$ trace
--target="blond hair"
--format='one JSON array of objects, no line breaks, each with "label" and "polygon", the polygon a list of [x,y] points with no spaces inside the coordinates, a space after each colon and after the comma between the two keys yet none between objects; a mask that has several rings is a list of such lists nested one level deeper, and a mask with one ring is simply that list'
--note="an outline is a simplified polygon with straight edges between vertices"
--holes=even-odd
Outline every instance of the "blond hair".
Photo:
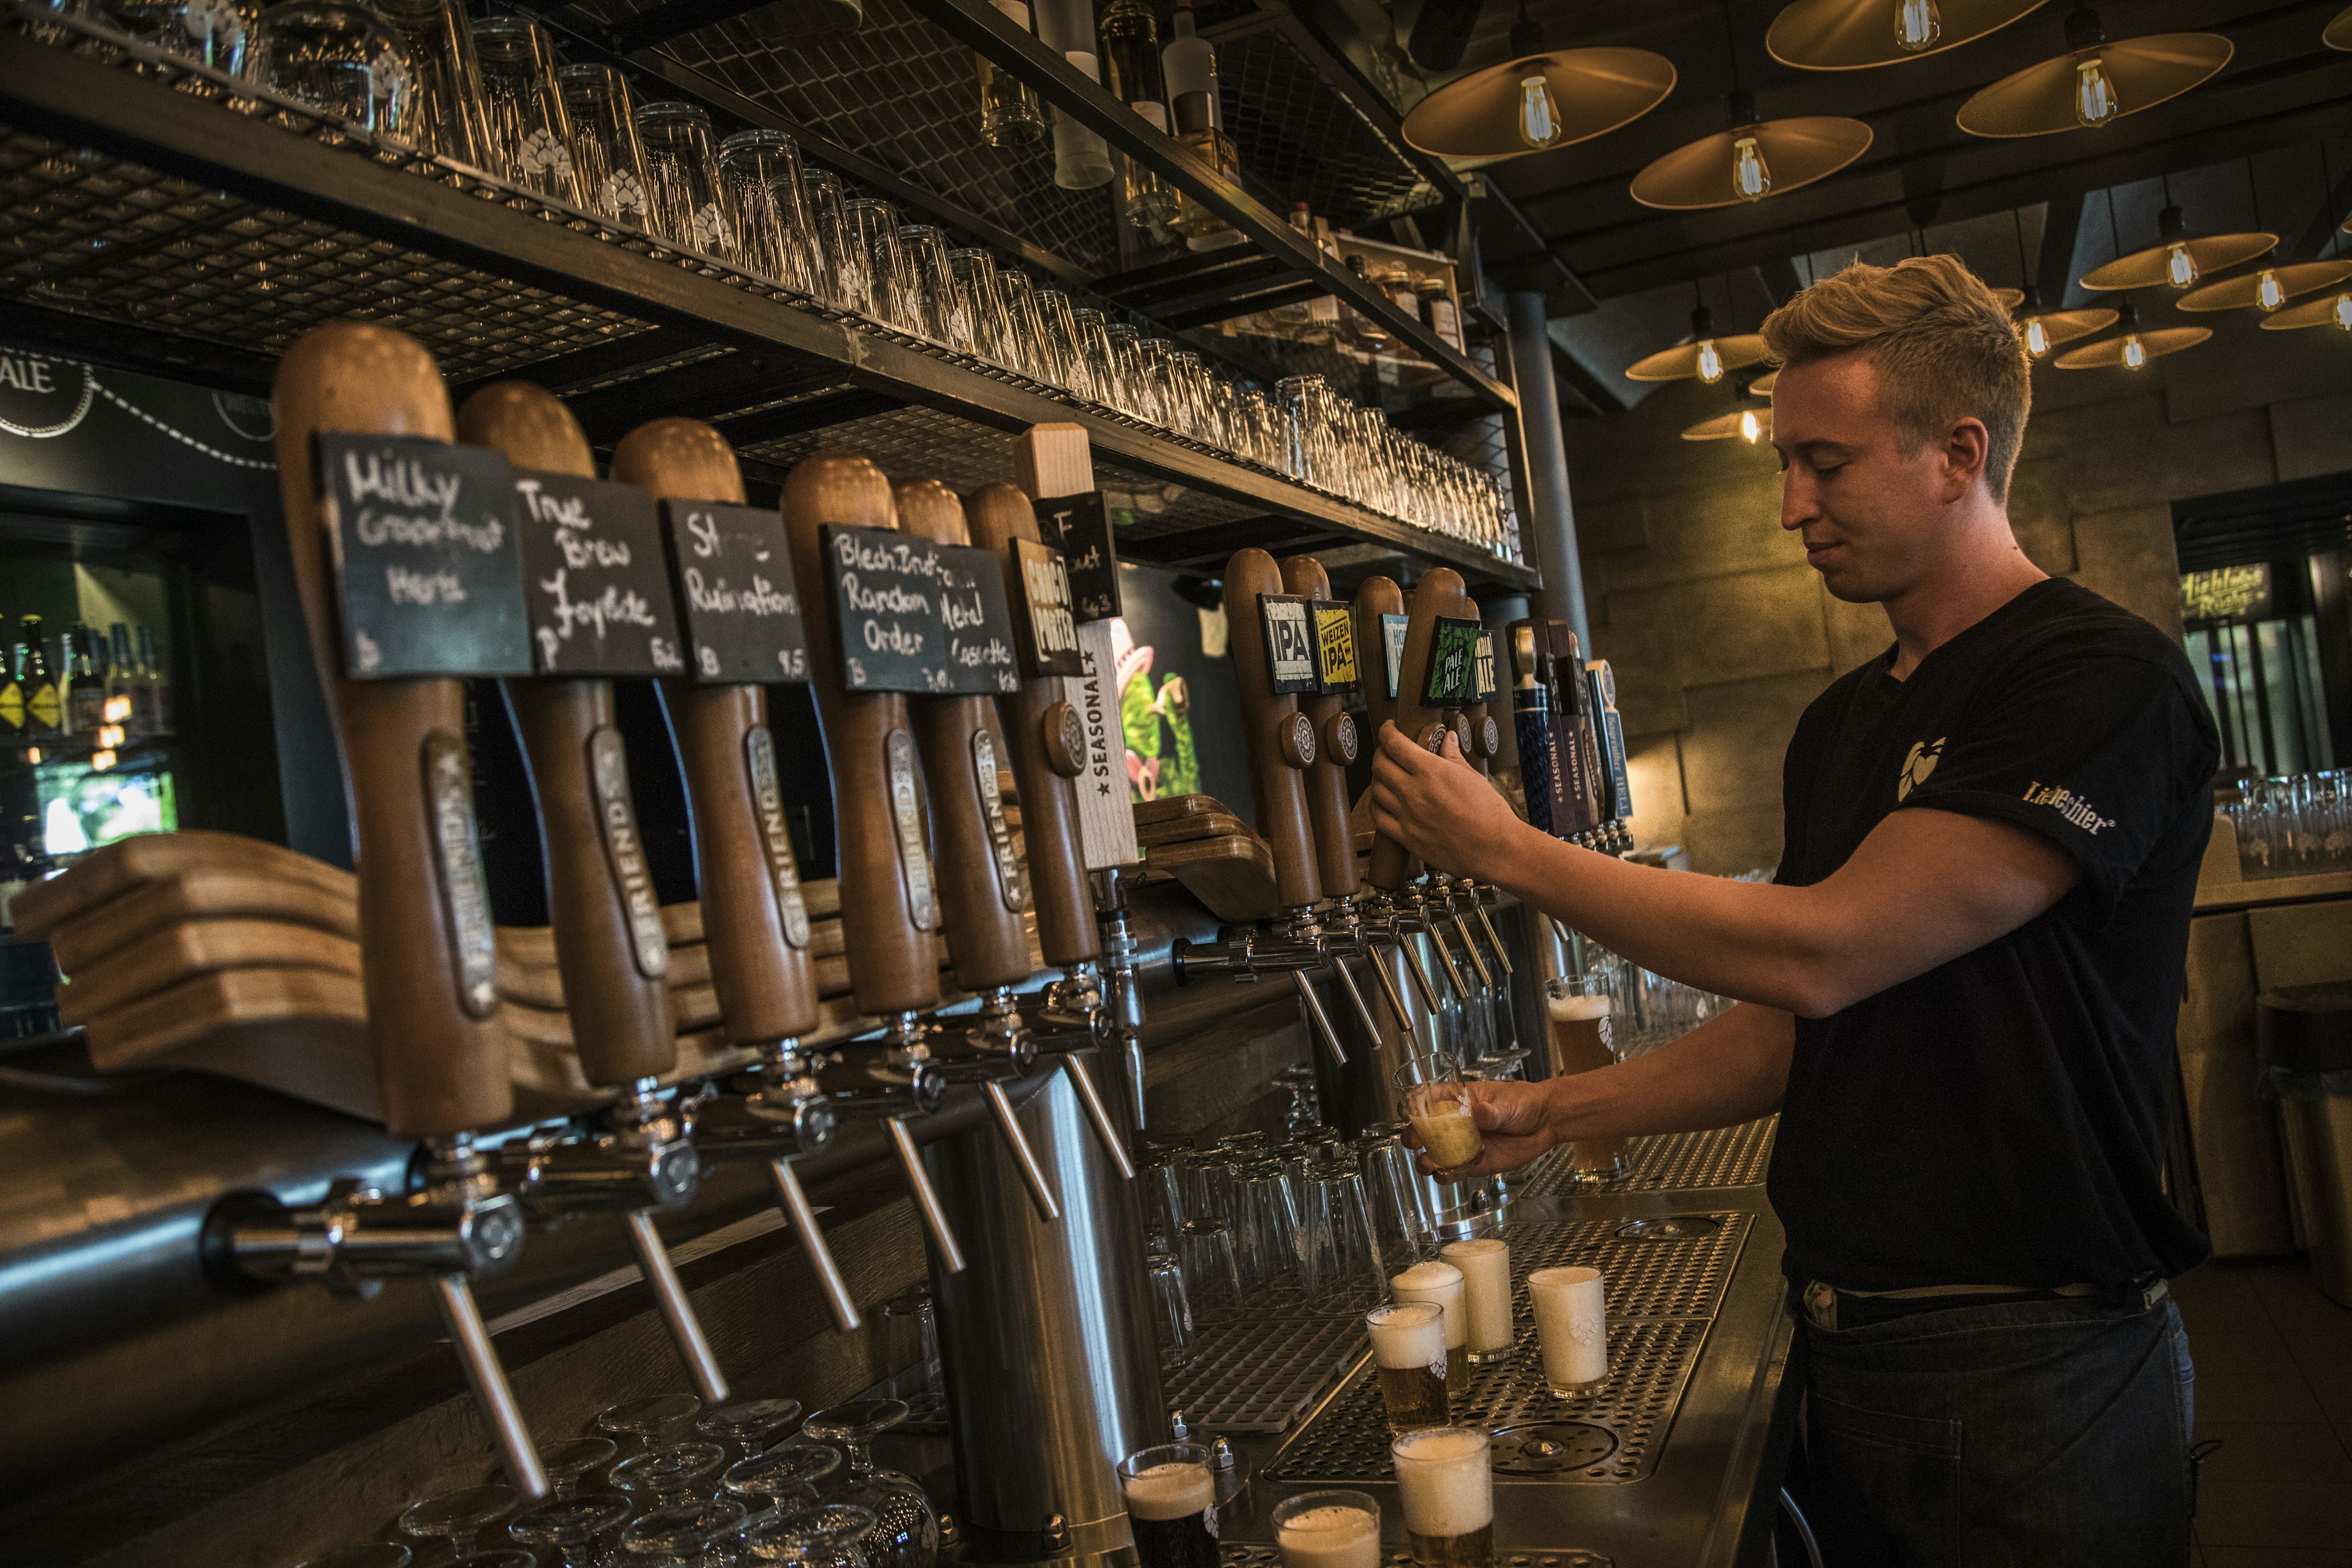
[{"label": "blond hair", "polygon": [[1792,297],[1767,318],[1761,329],[1769,353],[1782,365],[1801,364],[1858,350],[1866,351],[1877,373],[1881,404],[1912,451],[1943,436],[1961,417],[1981,420],[1989,437],[1985,478],[1992,500],[2004,501],[2032,405],[2030,363],[2007,312],[1985,284],[1956,256],[1906,258],[1889,268],[1856,262]]}]

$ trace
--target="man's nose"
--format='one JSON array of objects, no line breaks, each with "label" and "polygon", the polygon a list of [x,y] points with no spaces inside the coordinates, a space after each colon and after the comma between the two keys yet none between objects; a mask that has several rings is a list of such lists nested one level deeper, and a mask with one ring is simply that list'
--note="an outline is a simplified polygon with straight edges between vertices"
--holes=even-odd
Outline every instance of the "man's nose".
[{"label": "man's nose", "polygon": [[1785,531],[1797,531],[1818,514],[1818,508],[1813,488],[1796,465],[1792,465],[1784,472],[1780,525]]}]

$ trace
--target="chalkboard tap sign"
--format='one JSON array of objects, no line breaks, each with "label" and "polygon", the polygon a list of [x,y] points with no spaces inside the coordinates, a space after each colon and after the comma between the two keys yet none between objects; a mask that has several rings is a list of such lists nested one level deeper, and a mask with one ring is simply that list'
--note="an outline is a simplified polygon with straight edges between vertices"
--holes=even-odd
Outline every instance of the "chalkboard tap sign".
[{"label": "chalkboard tap sign", "polygon": [[1317,692],[1320,681],[1314,601],[1297,595],[1260,594],[1257,603],[1267,658],[1268,683],[1273,693],[1279,696]]},{"label": "chalkboard tap sign", "polygon": [[661,504],[667,562],[691,647],[691,676],[699,684],[805,683],[810,677],[803,612],[781,519],[774,510],[703,500],[665,500]]},{"label": "chalkboard tap sign", "polygon": [[354,679],[528,675],[532,653],[525,605],[523,557],[514,520],[514,476],[503,454],[424,438],[319,432],[315,437],[321,513],[335,574],[346,674]]},{"label": "chalkboard tap sign", "polygon": [[1074,678],[1085,675],[1085,663],[1078,645],[1068,568],[1061,552],[1052,546],[1016,537],[1011,542],[1021,577],[1013,595],[1016,623],[1016,646],[1024,674],[1033,678],[1054,677]]},{"label": "chalkboard tap sign", "polygon": [[1311,604],[1317,637],[1318,690],[1326,695],[1343,694],[1356,690],[1360,681],[1351,606],[1340,601],[1315,600]]},{"label": "chalkboard tap sign", "polygon": [[1041,535],[1062,551],[1069,575],[1072,608],[1076,620],[1082,625],[1110,619],[1123,614],[1116,547],[1106,503],[1099,493],[1090,491],[1036,502]]},{"label": "chalkboard tap sign", "polygon": [[[1435,618],[1423,696],[1423,704],[1434,708],[1460,708],[1476,700],[1473,694],[1478,675],[1476,667],[1479,641],[1487,635],[1479,622],[1472,620],[1441,616]],[[1489,671],[1491,675],[1491,647],[1489,644]]]},{"label": "chalkboard tap sign", "polygon": [[984,549],[950,545],[891,529],[828,524],[820,529],[820,551],[845,684],[851,690],[992,696],[1018,690],[1020,637],[1014,626],[998,556]]},{"label": "chalkboard tap sign", "polygon": [[642,488],[568,475],[518,469],[514,476],[515,515],[521,537],[535,671],[541,676],[630,677],[684,675],[687,667],[656,504]]}]

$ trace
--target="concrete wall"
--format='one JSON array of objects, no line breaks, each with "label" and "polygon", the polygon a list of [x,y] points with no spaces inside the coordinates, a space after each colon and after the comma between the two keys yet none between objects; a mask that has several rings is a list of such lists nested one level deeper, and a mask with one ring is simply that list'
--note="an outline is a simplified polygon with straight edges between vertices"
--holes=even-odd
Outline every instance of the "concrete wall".
[{"label": "concrete wall", "polygon": [[[1893,639],[1877,606],[1844,605],[1825,593],[1794,537],[1780,530],[1778,466],[1768,446],[1680,440],[1679,430],[1729,407],[1728,391],[1691,382],[1661,387],[1628,415],[1568,423],[1569,454],[1594,642],[1615,669],[1632,756],[1635,838],[1643,846],[1684,844],[1697,869],[1727,875],[1778,862],[1781,757],[1801,710],[1836,676],[1881,653]],[[2138,372],[2035,370],[2036,405],[2012,488],[2010,513],[2023,549],[2045,571],[2074,578],[2180,636],[2170,501],[2352,468],[2352,339],[2328,329],[2263,333],[2247,312],[2217,320],[2215,339]],[[2174,313],[2157,303],[2143,313],[2152,328]]]}]

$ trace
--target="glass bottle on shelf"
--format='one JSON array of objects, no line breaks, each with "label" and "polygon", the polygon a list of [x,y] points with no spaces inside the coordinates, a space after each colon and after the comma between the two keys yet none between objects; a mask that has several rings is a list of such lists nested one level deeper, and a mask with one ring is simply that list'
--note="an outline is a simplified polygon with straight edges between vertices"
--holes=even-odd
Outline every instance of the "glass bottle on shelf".
[{"label": "glass bottle on shelf", "polygon": [[[981,133],[983,143],[992,148],[1024,147],[1043,139],[1046,127],[1036,94],[1027,84],[982,56],[977,58],[976,70],[981,101]],[[1027,0],[992,0],[999,11],[1024,31],[1034,31]]]},{"label": "glass bottle on shelf", "polygon": [[152,629],[142,624],[135,632],[141,683],[146,694],[144,733],[160,735],[173,733],[174,718],[171,684],[168,672],[157,657]]},{"label": "glass bottle on shelf", "polygon": [[1457,353],[1464,352],[1465,344],[1461,330],[1460,312],[1443,279],[1433,276],[1423,276],[1415,280],[1414,289],[1422,302],[1422,314],[1440,339]]},{"label": "glass bottle on shelf", "polygon": [[111,623],[108,634],[108,662],[104,719],[106,724],[121,727],[127,739],[137,739],[141,733],[135,723],[135,704],[132,692],[136,676],[133,649],[129,626],[120,621]]},{"label": "glass bottle on shelf", "polygon": [[[1111,93],[1163,134],[1171,132],[1156,16],[1146,0],[1113,0],[1097,21],[1105,85]],[[1166,229],[1176,216],[1178,193],[1151,170],[1130,159],[1125,161],[1123,196],[1128,221],[1149,229]]]},{"label": "glass bottle on shelf", "polygon": [[1192,92],[1202,92],[1207,95],[1211,123],[1222,131],[1222,110],[1216,53],[1213,46],[1197,36],[1192,0],[1177,0],[1171,22],[1171,36],[1161,51],[1165,87],[1171,105]]},{"label": "glass bottle on shelf", "polygon": [[21,617],[18,661],[26,710],[25,736],[35,739],[45,739],[58,734],[64,715],[58,683],[51,667],[40,616],[28,614]]},{"label": "glass bottle on shelf", "polygon": [[[1350,306],[1346,312],[1349,334],[1360,347],[1373,353],[1383,353],[1393,346],[1393,338],[1385,325]],[[1366,260],[1360,254],[1346,258],[1346,268],[1367,283],[1371,283]]]},{"label": "glass bottle on shelf", "polygon": [[1372,273],[1375,283],[1406,316],[1417,321],[1422,319],[1419,298],[1413,288],[1410,273],[1402,262],[1389,262],[1381,267]]},{"label": "glass bottle on shelf", "polygon": [[69,671],[66,702],[68,727],[77,736],[94,737],[105,725],[104,711],[106,694],[105,671],[98,651],[96,635],[87,624],[76,623],[68,635]]},{"label": "glass bottle on shelf", "polygon": [[[1336,296],[1327,293],[1309,300],[1307,307],[1310,330],[1317,337],[1334,335],[1340,330],[1340,302]],[[1315,241],[1326,265],[1336,268],[1341,264],[1328,217],[1317,216],[1312,220]]]},{"label": "glass bottle on shelf", "polygon": [[[1238,184],[1239,162],[1234,141],[1215,126],[1206,92],[1193,91],[1179,94],[1175,101],[1178,140],[1203,163]],[[1200,237],[1229,232],[1229,226],[1216,214],[1188,197],[1181,199],[1173,226],[1187,236]]]}]

